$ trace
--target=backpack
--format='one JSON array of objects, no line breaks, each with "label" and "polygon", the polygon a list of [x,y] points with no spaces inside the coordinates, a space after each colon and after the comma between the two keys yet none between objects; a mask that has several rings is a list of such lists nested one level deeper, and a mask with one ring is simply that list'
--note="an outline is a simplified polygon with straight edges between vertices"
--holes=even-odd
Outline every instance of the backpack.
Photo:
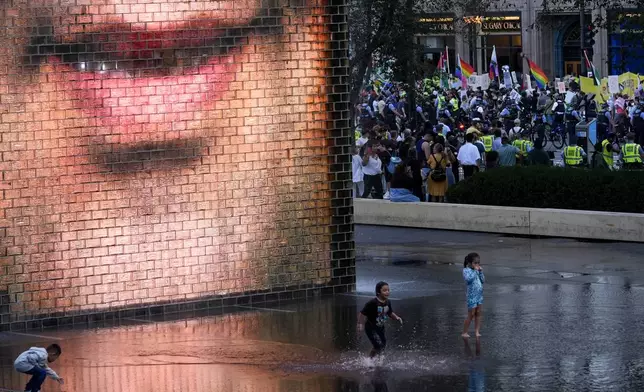
[{"label": "backpack", "polygon": [[430,176],[431,180],[435,182],[442,182],[446,180],[447,178],[446,172],[444,168],[443,168],[441,164],[444,159],[444,154],[442,157],[441,161],[436,161],[434,154],[430,155],[433,156],[435,161],[437,162],[436,167],[436,168],[431,171]]}]

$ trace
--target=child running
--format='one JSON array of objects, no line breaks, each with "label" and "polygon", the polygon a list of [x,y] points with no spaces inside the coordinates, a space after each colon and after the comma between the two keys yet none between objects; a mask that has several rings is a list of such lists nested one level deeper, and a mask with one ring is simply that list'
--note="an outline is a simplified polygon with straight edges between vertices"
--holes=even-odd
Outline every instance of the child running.
[{"label": "child running", "polygon": [[57,375],[55,371],[48,367],[48,362],[54,362],[61,355],[62,351],[60,346],[56,344],[52,344],[46,348],[33,347],[19,355],[13,364],[16,371],[32,376],[30,380],[26,385],[25,392],[39,392],[42,385],[48,375],[61,384],[64,384],[64,380]]},{"label": "child running", "polygon": [[389,317],[403,324],[403,320],[393,312],[391,303],[388,298],[390,294],[389,284],[382,281],[376,284],[376,297],[365,304],[358,316],[358,331],[365,330],[366,334],[373,346],[369,356],[372,358],[382,353],[386,347],[385,326],[385,322]]},{"label": "child running", "polygon": [[465,257],[463,275],[465,281],[467,285],[467,299],[468,315],[465,321],[462,335],[463,339],[471,337],[468,333],[471,321],[475,318],[475,329],[476,337],[480,337],[481,317],[482,313],[483,293],[483,284],[485,280],[484,274],[480,264],[480,256],[476,253],[470,253]]}]

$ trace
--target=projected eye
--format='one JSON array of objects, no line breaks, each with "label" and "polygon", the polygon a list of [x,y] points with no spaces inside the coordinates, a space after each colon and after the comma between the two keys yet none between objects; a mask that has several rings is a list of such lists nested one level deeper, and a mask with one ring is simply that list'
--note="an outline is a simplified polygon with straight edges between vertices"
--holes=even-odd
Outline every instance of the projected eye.
[{"label": "projected eye", "polygon": [[179,73],[185,68],[205,65],[214,58],[229,55],[231,51],[247,42],[248,29],[214,29],[207,32],[191,30],[172,31],[160,33],[139,33],[122,35],[120,41],[109,41],[106,34],[91,34],[81,38],[89,42],[53,45],[50,55],[58,58],[62,64],[70,65],[74,70],[85,72],[98,72],[121,71],[134,77],[149,76],[160,76]]}]

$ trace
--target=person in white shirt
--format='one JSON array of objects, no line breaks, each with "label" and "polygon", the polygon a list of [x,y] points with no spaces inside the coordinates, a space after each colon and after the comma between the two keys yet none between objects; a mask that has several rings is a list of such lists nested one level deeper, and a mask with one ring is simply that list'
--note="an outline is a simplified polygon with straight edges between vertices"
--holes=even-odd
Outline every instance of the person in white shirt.
[{"label": "person in white shirt", "polygon": [[478,148],[473,144],[474,138],[474,133],[468,133],[465,137],[466,143],[459,149],[457,158],[461,166],[463,167],[464,177],[465,178],[471,177],[479,169],[481,160],[481,155]]},{"label": "person in white shirt", "polygon": [[63,378],[59,377],[55,371],[48,367],[48,362],[55,362],[62,353],[60,346],[56,344],[52,344],[46,348],[33,347],[19,355],[14,363],[15,370],[21,373],[33,376],[26,385],[25,391],[30,392],[39,392],[41,387],[47,376],[58,382],[62,385],[64,382]]},{"label": "person in white shirt", "polygon": [[384,190],[383,192],[382,173],[382,162],[378,156],[378,152],[381,148],[377,140],[370,140],[365,146],[364,154],[362,160],[362,167],[364,183],[364,190],[361,198],[368,198],[373,188],[375,188],[374,199],[383,199]]},{"label": "person in white shirt", "polygon": [[364,177],[362,167],[362,158],[359,153],[359,148],[355,147],[353,152],[352,161],[352,168],[353,196],[354,198],[361,197],[364,191],[364,183],[363,179]]}]

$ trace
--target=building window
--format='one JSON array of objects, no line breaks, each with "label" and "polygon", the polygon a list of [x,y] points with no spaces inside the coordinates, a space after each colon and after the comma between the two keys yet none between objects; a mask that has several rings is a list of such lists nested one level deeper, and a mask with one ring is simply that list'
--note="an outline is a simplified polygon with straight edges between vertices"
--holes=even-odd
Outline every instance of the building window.
[{"label": "building window", "polygon": [[486,72],[488,71],[493,48],[496,47],[496,50],[499,69],[504,65],[509,65],[511,71],[516,71],[522,73],[523,69],[523,62],[521,57],[522,45],[521,35],[485,35],[481,37],[481,43],[482,59],[483,63],[482,72]]},{"label": "building window", "polygon": [[613,75],[628,72],[639,72],[644,61],[644,49],[641,44],[643,36],[642,32],[641,25],[644,20],[644,13],[639,12],[619,13],[614,13],[610,14],[610,26],[608,38],[609,68],[609,74]]}]

